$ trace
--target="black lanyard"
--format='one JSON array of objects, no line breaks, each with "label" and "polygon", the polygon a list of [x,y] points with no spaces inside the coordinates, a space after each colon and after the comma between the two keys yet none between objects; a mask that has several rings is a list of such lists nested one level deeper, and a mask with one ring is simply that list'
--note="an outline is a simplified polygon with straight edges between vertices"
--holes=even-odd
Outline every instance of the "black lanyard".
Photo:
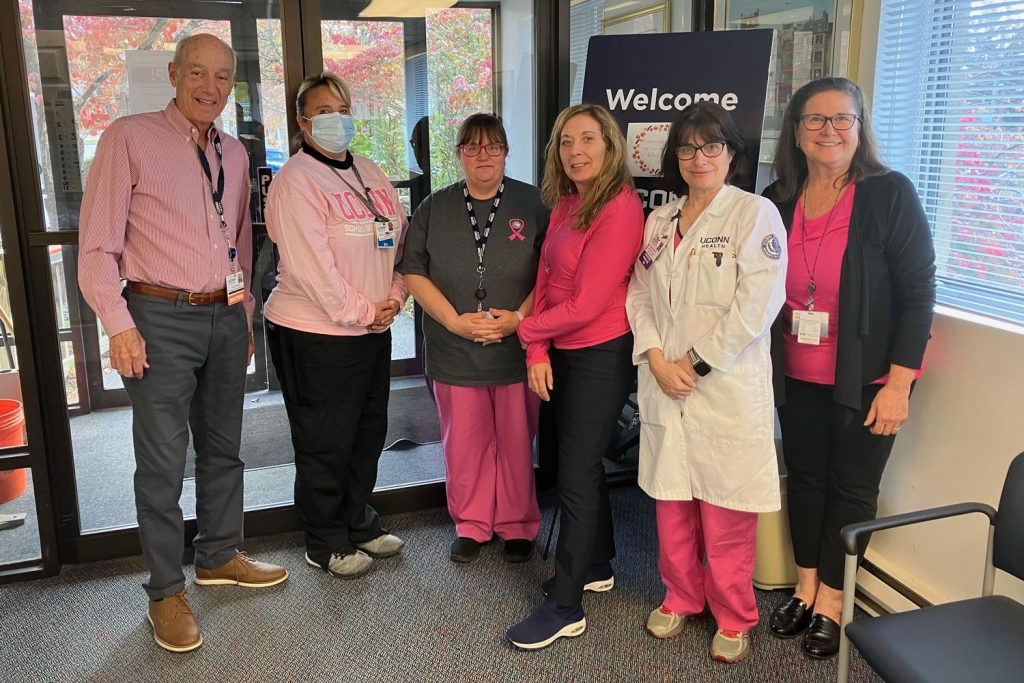
[{"label": "black lanyard", "polygon": [[479,275],[478,286],[474,294],[477,301],[477,310],[482,311],[482,303],[486,296],[486,291],[483,287],[483,280],[485,271],[484,260],[484,255],[490,231],[502,198],[504,187],[503,178],[494,197],[483,231],[480,231],[478,222],[472,200],[469,195],[467,183],[463,181],[462,188],[469,220],[473,231],[478,259],[477,271]]},{"label": "black lanyard", "polygon": [[229,258],[233,272],[236,267],[236,258],[237,252],[230,237],[228,227],[224,217],[223,197],[225,182],[222,145],[219,134],[215,129],[213,144],[219,163],[217,184],[214,185],[210,166],[204,150],[197,143],[195,146],[203,172],[208,182],[214,206],[219,218],[221,230],[227,244]]},{"label": "black lanyard", "polygon": [[372,197],[369,189],[364,182],[355,165],[355,161],[353,158],[352,169],[358,182],[364,188],[362,193],[350,183],[332,166],[328,166],[335,175],[350,188],[359,200],[364,206],[374,217],[376,221],[386,223],[390,221],[378,211],[373,203]]}]

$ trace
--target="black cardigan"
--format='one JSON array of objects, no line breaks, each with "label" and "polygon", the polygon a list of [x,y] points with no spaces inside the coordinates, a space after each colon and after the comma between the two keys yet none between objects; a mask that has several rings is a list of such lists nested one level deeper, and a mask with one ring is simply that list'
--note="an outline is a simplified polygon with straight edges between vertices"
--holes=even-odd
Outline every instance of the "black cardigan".
[{"label": "black cardigan", "polygon": [[[865,179],[856,184],[847,247],[842,260],[838,302],[837,362],[833,398],[837,403],[861,410],[862,388],[887,373],[891,364],[920,369],[930,332],[935,301],[935,256],[930,229],[915,189],[909,179],[897,172],[893,172]],[[776,406],[785,403],[783,329],[782,314],[772,327],[772,355]],[[782,202],[774,200],[774,184],[765,189],[764,195],[774,201],[789,232],[792,224],[797,200]]]}]

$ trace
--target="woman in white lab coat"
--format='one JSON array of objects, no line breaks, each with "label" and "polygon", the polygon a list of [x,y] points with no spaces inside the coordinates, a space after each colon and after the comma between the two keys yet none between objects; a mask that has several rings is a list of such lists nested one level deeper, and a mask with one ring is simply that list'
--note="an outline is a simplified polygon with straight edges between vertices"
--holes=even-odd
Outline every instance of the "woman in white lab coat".
[{"label": "woman in white lab coat", "polygon": [[659,566],[666,592],[663,604],[651,613],[646,626],[651,636],[670,639],[682,631],[688,618],[703,611],[706,602],[719,625],[710,650],[713,658],[730,663],[744,660],[750,653],[749,633],[759,620],[752,585],[757,513],[780,509],[779,483],[775,451],[769,330],[785,299],[786,250],[784,225],[773,203],[730,185],[746,165],[744,141],[728,113],[717,104],[705,102],[688,106],[670,129],[661,166],[668,186],[683,198],[656,210],[647,220],[642,251],[630,284],[626,311],[635,336],[634,361],[639,367],[639,403],[642,422],[639,485],[658,502]]}]

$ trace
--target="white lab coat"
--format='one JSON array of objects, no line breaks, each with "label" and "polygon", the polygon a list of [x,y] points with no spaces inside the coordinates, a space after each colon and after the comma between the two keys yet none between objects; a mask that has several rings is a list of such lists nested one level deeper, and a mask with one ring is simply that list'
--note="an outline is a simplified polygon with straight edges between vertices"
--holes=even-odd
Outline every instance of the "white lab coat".
[{"label": "white lab coat", "polygon": [[[633,361],[639,366],[639,404],[642,425],[639,470],[639,485],[654,499],[675,500],[697,499],[729,509],[754,512],[769,512],[780,508],[780,490],[774,440],[773,395],[769,329],[785,300],[786,232],[778,211],[768,199],[725,185],[691,227],[677,249],[673,249],[677,213],[687,198],[653,211],[645,224],[644,249],[655,236],[667,237],[667,244],[648,270],[638,261],[630,283],[626,307],[635,338]],[[683,358],[691,346],[713,368],[709,375],[698,378],[696,388],[685,400],[674,400],[663,394],[648,366],[645,351],[658,347],[669,362]]]}]

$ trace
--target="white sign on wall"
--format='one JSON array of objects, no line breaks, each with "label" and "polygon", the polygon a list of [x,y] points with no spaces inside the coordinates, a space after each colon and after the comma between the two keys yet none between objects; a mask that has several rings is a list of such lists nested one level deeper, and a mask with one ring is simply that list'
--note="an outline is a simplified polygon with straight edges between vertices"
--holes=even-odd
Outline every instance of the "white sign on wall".
[{"label": "white sign on wall", "polygon": [[173,59],[174,53],[170,51],[140,50],[125,50],[125,66],[127,90],[127,113],[134,114],[163,110],[175,93],[175,89],[171,86],[168,76],[168,65]]}]

